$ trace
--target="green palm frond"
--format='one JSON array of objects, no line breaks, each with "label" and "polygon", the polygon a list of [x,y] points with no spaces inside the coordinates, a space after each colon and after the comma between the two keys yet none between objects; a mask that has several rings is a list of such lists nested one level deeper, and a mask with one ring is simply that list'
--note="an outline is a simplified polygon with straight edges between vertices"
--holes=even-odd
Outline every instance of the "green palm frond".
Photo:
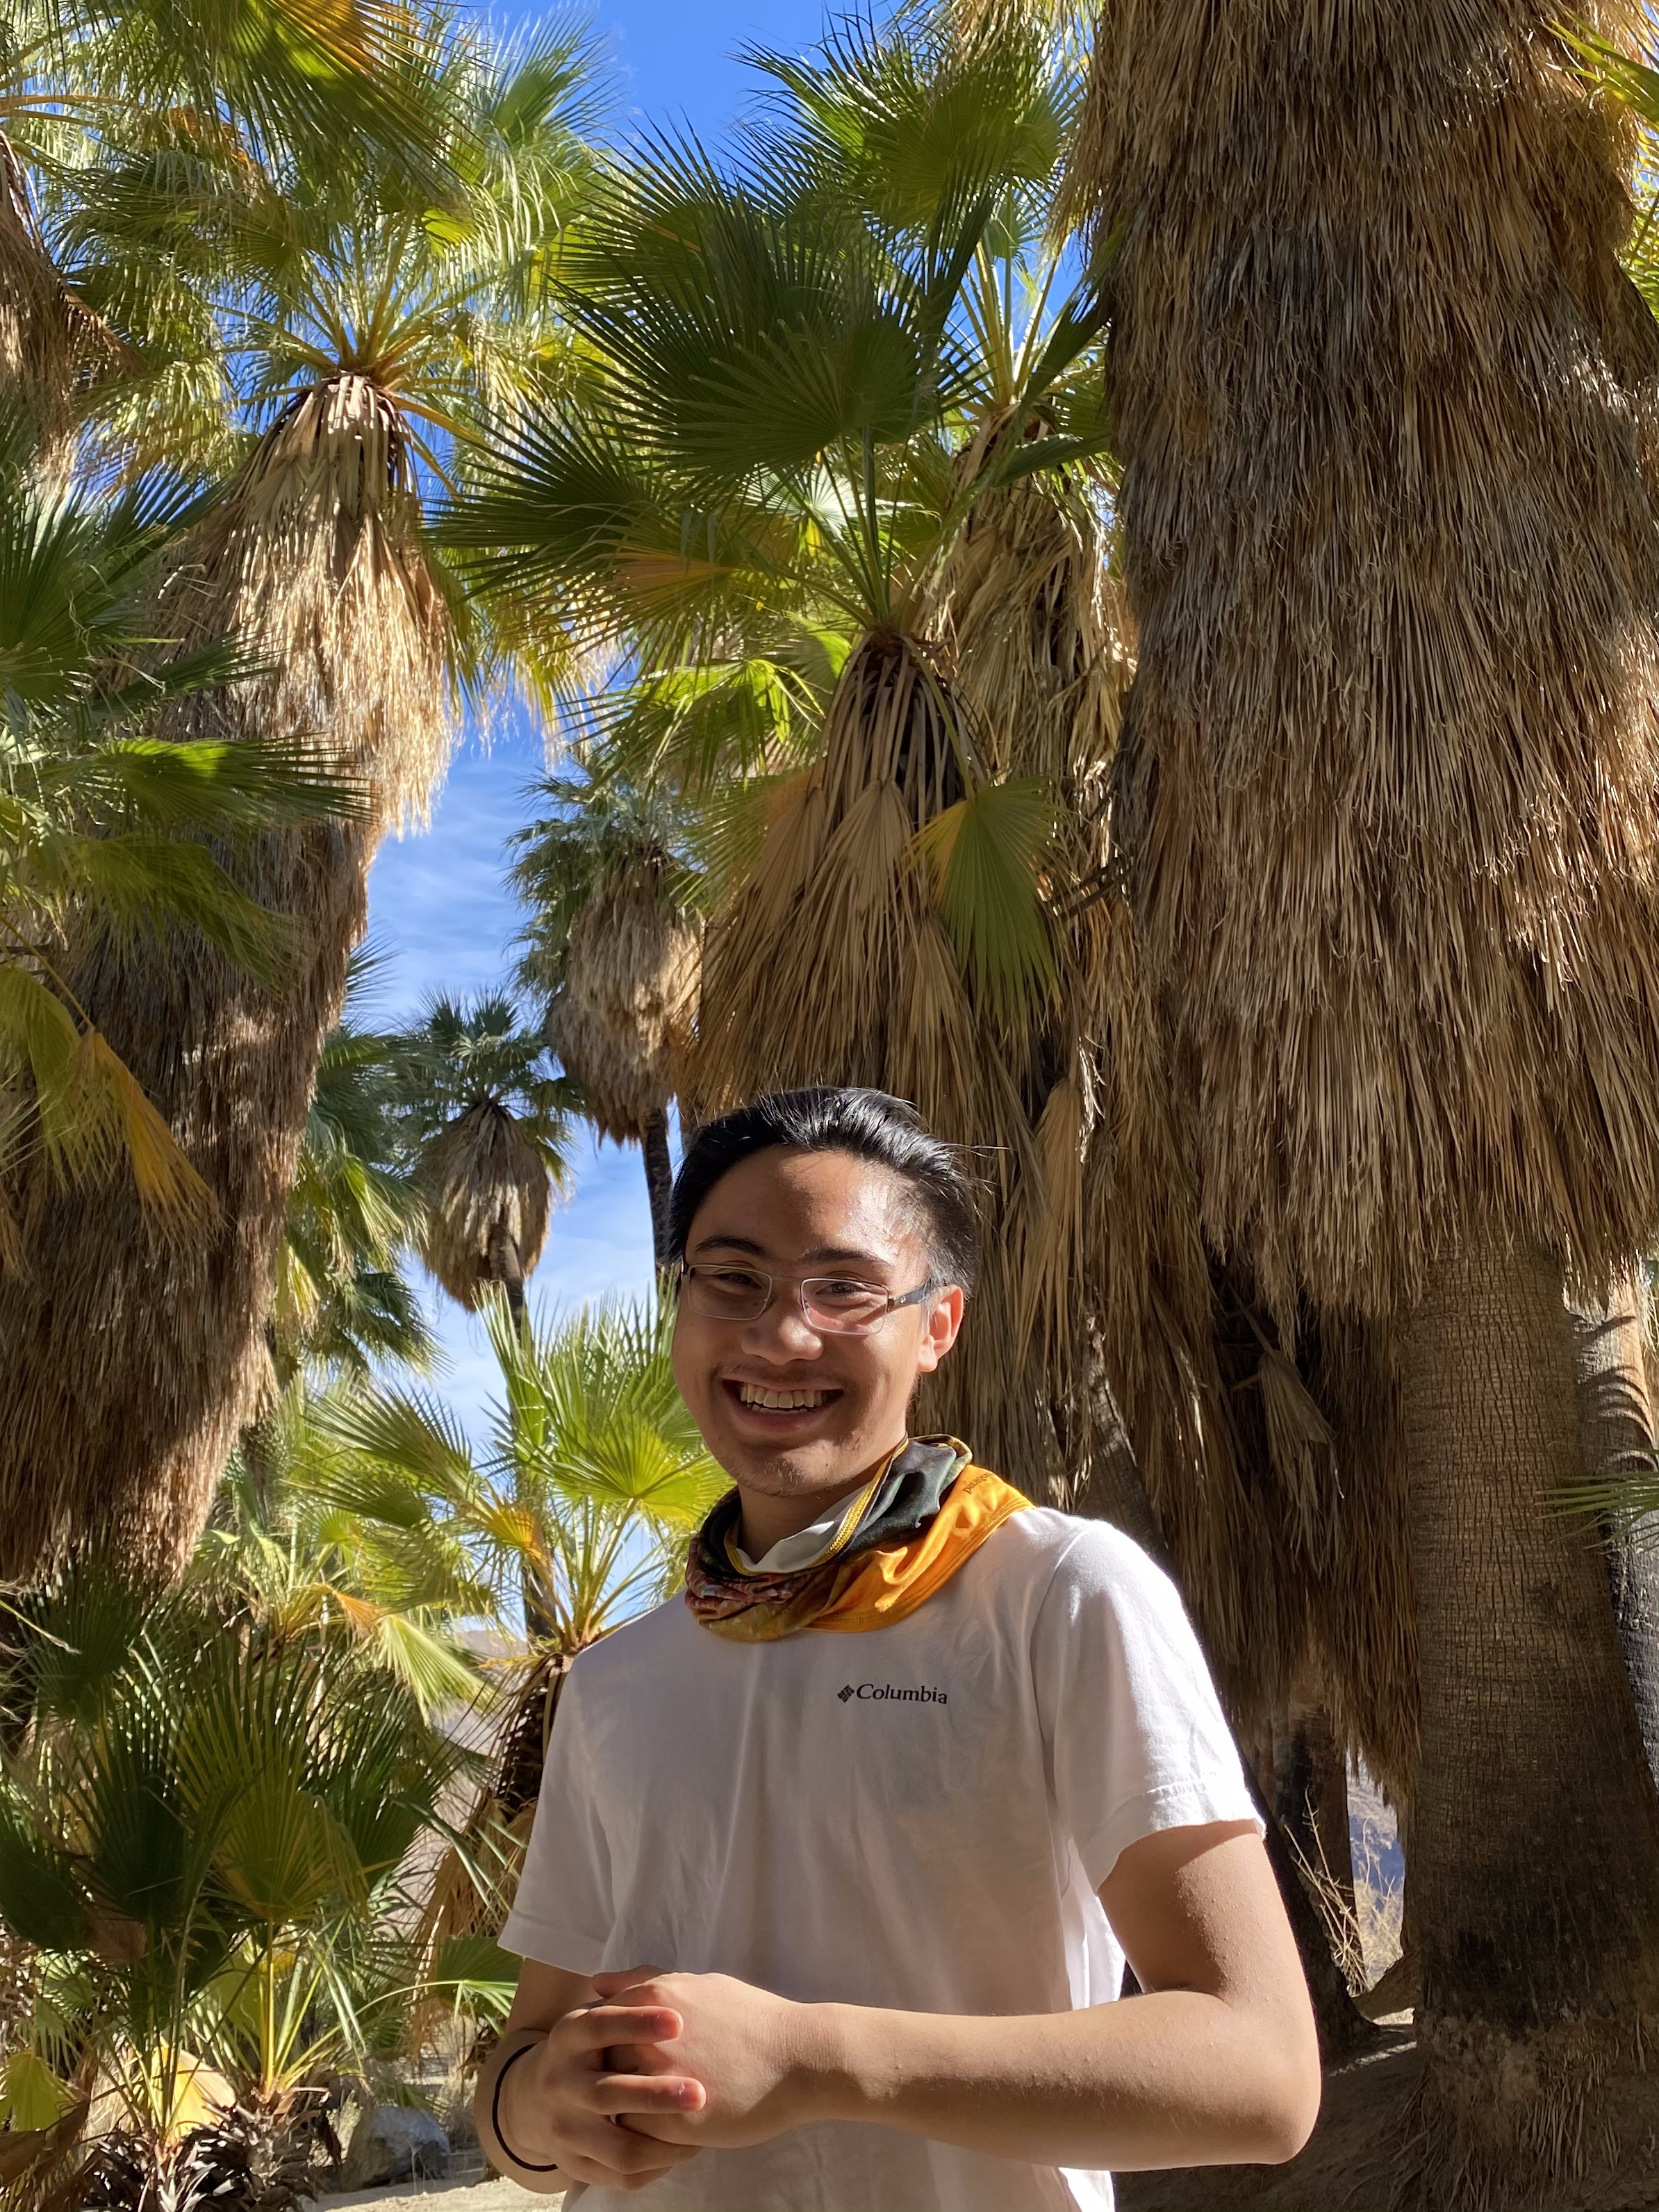
[{"label": "green palm frond", "polygon": [[969,23],[914,9],[882,31],[866,20],[846,18],[836,26],[817,52],[801,58],[750,46],[742,56],[789,96],[778,105],[774,129],[756,133],[765,154],[779,143],[822,189],[866,210],[890,234],[927,233],[967,198],[985,191],[1047,198],[1074,121],[1082,86],[1054,44],[1033,34],[1028,10],[999,5],[977,11]]},{"label": "green palm frond", "polygon": [[669,1528],[688,1530],[701,1521],[730,1480],[712,1460],[674,1383],[667,1357],[670,1317],[636,1305],[609,1304],[582,1310],[527,1344],[514,1336],[498,1308],[489,1316],[491,1340],[507,1389],[507,1419],[497,1424],[495,1450],[499,1462],[511,1462],[520,1492],[544,1497],[550,1513],[562,1504],[644,1510]]},{"label": "green palm frond", "polygon": [[58,0],[58,36],[98,72],[94,81],[106,97],[118,92],[143,110],[183,109],[198,118],[220,118],[250,129],[256,137],[325,149],[354,137],[422,173],[435,189],[446,175],[443,143],[417,93],[421,46],[410,12],[387,0],[142,0],[116,8],[105,0]]},{"label": "green palm frond", "polygon": [[1038,780],[1028,778],[988,783],[946,809],[917,835],[917,848],[931,867],[938,909],[976,993],[1009,1018],[1041,1000],[1054,985],[1056,968],[1042,894],[1042,872],[1053,845],[1055,809],[1054,796]]},{"label": "green palm frond", "polygon": [[502,1381],[487,1448],[476,1454],[439,1401],[385,1388],[331,1392],[309,1414],[327,1449],[300,1477],[301,1490],[331,1527],[339,1520],[373,1536],[381,1555],[406,1538],[422,1547],[447,1542],[493,1590],[493,1606],[509,1613],[522,1590],[533,1599],[545,1632],[572,1650],[664,1593],[678,1573],[687,1535],[729,1484],[708,1455],[674,1384],[667,1358],[668,1319],[644,1308],[605,1304],[522,1334],[499,1296],[487,1305],[487,1327]]},{"label": "green palm frond", "polygon": [[1654,316],[1659,317],[1659,68],[1623,52],[1575,22],[1555,26],[1557,33],[1589,81],[1633,119],[1638,134],[1638,149],[1632,189],[1641,211],[1620,257]]}]

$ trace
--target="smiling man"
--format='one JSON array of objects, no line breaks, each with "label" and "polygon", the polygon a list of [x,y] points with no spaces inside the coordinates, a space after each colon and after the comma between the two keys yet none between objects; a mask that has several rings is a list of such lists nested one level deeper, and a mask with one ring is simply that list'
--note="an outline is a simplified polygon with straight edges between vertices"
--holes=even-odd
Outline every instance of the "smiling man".
[{"label": "smiling man", "polygon": [[[1286,2159],[1308,2136],[1320,2082],[1311,2013],[1237,1758],[1178,1596],[1161,1573],[1116,1530],[1033,1506],[954,1439],[908,1435],[915,1386],[955,1346],[976,1272],[973,1197],[954,1158],[903,1103],[866,1091],[811,1091],[767,1098],[702,1130],[674,1190],[675,1376],[711,1451],[735,1483],[692,1543],[684,1594],[581,1655],[562,1698],[520,1888],[501,1941],[526,1961],[510,2020],[478,2088],[480,2136],[504,2173],[597,2212],[637,2191],[673,2212],[1049,2212],[1111,2206],[1110,2170]],[[1146,1995],[1117,2002],[1126,1954]]]}]

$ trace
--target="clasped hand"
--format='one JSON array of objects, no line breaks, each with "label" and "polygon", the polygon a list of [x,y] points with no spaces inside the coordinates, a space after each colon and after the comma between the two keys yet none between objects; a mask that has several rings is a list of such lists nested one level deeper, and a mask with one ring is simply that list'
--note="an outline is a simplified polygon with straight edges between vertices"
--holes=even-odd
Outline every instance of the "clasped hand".
[{"label": "clasped hand", "polygon": [[667,1973],[638,1968],[595,1976],[596,2002],[566,2014],[550,2033],[539,2052],[517,2069],[529,2077],[512,2101],[507,2135],[526,2160],[553,2162],[570,2179],[627,2192],[643,2188],[702,2148],[740,2148],[764,2142],[811,2118],[811,2009],[725,1975]]}]

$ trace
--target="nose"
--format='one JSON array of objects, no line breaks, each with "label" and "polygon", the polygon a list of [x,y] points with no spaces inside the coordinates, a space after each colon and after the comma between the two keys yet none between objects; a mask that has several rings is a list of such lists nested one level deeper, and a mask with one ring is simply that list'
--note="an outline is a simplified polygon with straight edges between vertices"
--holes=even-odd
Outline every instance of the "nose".
[{"label": "nose", "polygon": [[742,1343],[744,1352],[781,1365],[822,1356],[822,1339],[806,1321],[798,1285],[780,1284],[768,1309],[754,1321],[744,1325]]}]

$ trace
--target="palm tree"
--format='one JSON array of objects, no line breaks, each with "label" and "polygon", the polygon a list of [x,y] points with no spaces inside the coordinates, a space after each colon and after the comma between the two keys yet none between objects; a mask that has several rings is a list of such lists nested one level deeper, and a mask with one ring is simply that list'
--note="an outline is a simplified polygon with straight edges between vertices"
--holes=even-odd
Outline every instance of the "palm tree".
[{"label": "palm tree", "polygon": [[602,768],[583,780],[552,776],[534,794],[556,809],[516,833],[514,884],[529,908],[520,979],[544,1000],[544,1032],[550,1048],[579,1088],[583,1111],[605,1137],[641,1145],[658,1269],[667,1266],[668,1210],[673,1177],[668,1113],[692,1043],[700,969],[700,924],[694,908],[697,884],[683,856],[685,836],[671,801]]},{"label": "palm tree", "polygon": [[[1039,234],[1067,129],[1072,88],[1042,37],[1006,9],[964,28],[950,15],[889,35],[846,30],[811,64],[757,57],[781,88],[780,112],[723,167],[695,147],[658,147],[616,185],[561,263],[570,314],[602,368],[599,396],[565,418],[544,410],[448,527],[481,550],[486,584],[531,592],[550,586],[646,671],[740,666],[753,629],[836,635],[840,650],[809,767],[767,793],[770,828],[709,925],[693,1092],[700,1107],[805,1079],[874,1082],[914,1098],[933,1125],[985,1160],[992,1258],[977,1326],[1001,1356],[963,1367],[934,1408],[1035,1488],[1063,1475],[1053,1410],[1073,1396],[1076,1327],[1067,1303],[1091,1091],[1082,1042],[1097,920],[1071,869],[1103,861],[1100,818],[1060,839],[1055,813],[1098,769],[1113,719],[1101,665],[1103,528],[1086,481],[1059,495],[1056,544],[1017,500],[949,565],[969,516],[994,495],[1077,468],[1102,448],[1097,315]],[[1022,613],[1003,611],[993,543],[1022,568]],[[1038,695],[1044,708],[1030,735],[1000,720]]]},{"label": "palm tree", "polygon": [[[1141,652],[1119,757],[1119,824],[1190,1189],[1173,1200],[1321,1381],[1346,1467],[1340,1515],[1325,1475],[1310,1491],[1304,1560],[1328,1664],[1361,1734],[1421,1735],[1410,1806],[1411,1885],[1423,1974],[1419,2154],[1403,2180],[1433,2204],[1534,2201],[1544,2172],[1647,2139],[1654,2099],[1631,2070],[1659,1996],[1659,1819],[1599,1559],[1549,1502],[1582,1464],[1563,1274],[1605,1285],[1654,1241],[1659,1170],[1650,1103],[1659,1060],[1659,979],[1652,969],[1653,498],[1639,420],[1659,369],[1659,339],[1615,252],[1629,210],[1608,137],[1543,8],[1456,7],[1330,18],[1322,46],[1251,0],[1215,8],[1113,0],[1102,21],[1079,179],[1116,252],[1110,279],[1124,553]],[[1131,1219],[1172,1200],[1120,1185]],[[1144,1328],[1146,1295],[1116,1317],[1121,1339]],[[1170,1490],[1201,1524],[1203,1489]]]},{"label": "palm tree", "polygon": [[553,1194],[568,1189],[570,1096],[565,1082],[545,1071],[544,1039],[521,1025],[514,1003],[502,994],[489,994],[467,1007],[441,995],[429,1000],[423,1022],[399,1042],[398,1091],[404,1140],[427,1208],[421,1231],[421,1258],[444,1290],[470,1311],[478,1306],[492,1286],[503,1291],[516,1328],[525,1325],[525,1282],[544,1248]]},{"label": "palm tree", "polygon": [[[489,650],[457,611],[422,532],[422,490],[525,380],[549,373],[538,267],[586,166],[572,121],[583,112],[586,58],[580,40],[550,35],[513,59],[424,16],[388,61],[392,92],[419,124],[400,140],[335,115],[335,130],[238,136],[224,113],[163,102],[132,143],[104,143],[72,178],[76,204],[63,235],[102,277],[81,288],[131,319],[153,368],[149,414],[119,426],[140,452],[167,435],[179,388],[194,426],[203,319],[149,313],[183,289],[212,304],[205,336],[227,369],[223,388],[258,429],[230,484],[198,522],[163,600],[168,623],[188,645],[234,627],[269,672],[180,718],[190,735],[307,746],[372,793],[371,818],[343,829],[267,837],[242,860],[243,887],[289,917],[305,961],[283,994],[258,993],[185,939],[161,959],[133,957],[103,939],[88,946],[72,979],[76,996],[152,1093],[216,1203],[216,1233],[189,1254],[158,1246],[119,1199],[96,1216],[47,1196],[39,1200],[30,1279],[0,1286],[0,1485],[21,1489],[48,1463],[67,1512],[18,1530],[17,1559],[27,1568],[79,1533],[77,1499],[159,1569],[186,1558],[227,1451],[261,1389],[270,1285],[320,1049],[339,1012],[347,958],[363,924],[365,874],[380,832],[423,806],[449,747],[456,680]],[[182,383],[161,374],[176,336]]]},{"label": "palm tree", "polygon": [[454,1632],[462,1622],[493,1620],[498,1612],[495,1587],[473,1555],[475,1533],[457,1520],[455,1492],[429,1465],[395,1480],[385,1468],[366,1481],[360,1457],[340,1437],[366,1385],[356,1378],[336,1378],[320,1389],[296,1376],[258,1427],[257,1454],[245,1443],[233,1457],[186,1576],[185,1587],[223,1620],[252,1620],[271,1637],[337,1642],[392,1680],[430,1717],[477,1705],[484,1685]]},{"label": "palm tree", "polygon": [[614,1303],[583,1309],[541,1332],[523,1329],[499,1295],[487,1309],[490,1340],[501,1372],[502,1397],[492,1409],[488,1444],[476,1454],[439,1408],[405,1393],[386,1391],[337,1397],[328,1415],[343,1501],[411,1491],[431,1500],[439,1527],[452,1529],[495,1582],[502,1612],[521,1590],[530,1649],[504,1711],[495,1773],[436,1876],[423,1923],[428,1957],[441,1960],[447,1946],[495,1930],[523,1855],[560,1690],[577,1653],[678,1584],[689,1537],[727,1486],[680,1399],[668,1361],[669,1314]]},{"label": "palm tree", "polygon": [[[8,1292],[24,1301],[41,1217],[60,1207],[93,1216],[107,1192],[131,1208],[137,1233],[157,1252],[198,1256],[210,1237],[215,1196],[158,1108],[153,1072],[89,1004],[82,969],[88,938],[100,938],[124,959],[155,958],[187,933],[247,989],[280,991],[299,964],[288,920],[246,889],[240,865],[258,836],[300,834],[333,816],[340,835],[363,814],[362,800],[296,747],[157,738],[151,728],[158,708],[176,712],[238,680],[240,659],[231,640],[209,641],[180,655],[156,632],[155,587],[181,540],[179,500],[145,481],[113,501],[85,487],[50,488],[32,431],[10,416],[0,428],[0,1066],[7,1096],[0,1126],[0,1252]],[[21,1571],[57,1545],[93,1501],[15,1462],[4,1470],[0,1571]]]},{"label": "palm tree", "polygon": [[401,1157],[398,1091],[404,1046],[401,1038],[362,1027],[354,1018],[354,1002],[373,974],[374,959],[360,951],[349,965],[345,1014],[324,1046],[286,1214],[269,1326],[275,1380],[283,1387],[302,1370],[367,1377],[376,1361],[392,1360],[422,1370],[429,1364],[433,1340],[401,1262],[418,1248],[425,1209],[410,1167]]}]

